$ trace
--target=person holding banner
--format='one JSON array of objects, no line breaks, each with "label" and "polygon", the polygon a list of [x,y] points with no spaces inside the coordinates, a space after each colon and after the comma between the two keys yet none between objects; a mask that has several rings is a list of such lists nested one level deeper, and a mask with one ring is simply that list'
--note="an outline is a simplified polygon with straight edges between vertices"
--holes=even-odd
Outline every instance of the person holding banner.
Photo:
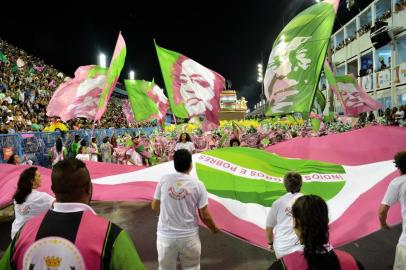
[{"label": "person holding banner", "polygon": [[387,215],[390,207],[396,203],[396,202],[400,202],[402,216],[403,220],[403,229],[396,248],[396,252],[394,265],[394,269],[406,269],[406,151],[401,151],[395,155],[394,160],[395,165],[399,170],[400,176],[395,178],[389,185],[381,204],[379,210],[379,218],[382,229],[390,229],[387,223]]}]

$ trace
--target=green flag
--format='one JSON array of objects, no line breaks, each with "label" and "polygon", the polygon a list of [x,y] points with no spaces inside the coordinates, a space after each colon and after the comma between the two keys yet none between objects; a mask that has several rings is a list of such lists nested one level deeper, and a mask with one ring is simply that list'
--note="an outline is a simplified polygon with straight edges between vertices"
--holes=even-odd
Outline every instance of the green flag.
[{"label": "green flag", "polygon": [[95,121],[100,120],[105,111],[107,107],[108,100],[109,100],[112,93],[119,78],[120,74],[125,62],[126,52],[126,45],[120,31],[115,48],[109,68],[107,74],[107,78],[105,86],[103,91],[99,100],[98,107],[95,117]]},{"label": "green flag", "polygon": [[128,94],[128,98],[130,102],[135,121],[148,121],[154,119],[161,121],[165,118],[168,105],[168,101],[166,97],[163,93],[163,90],[153,82],[150,82],[142,80],[125,80],[125,86]]},{"label": "green flag", "polygon": [[311,109],[312,104],[314,99],[319,79],[335,18],[338,0],[326,0],[326,1],[315,4],[298,14],[281,32],[275,41],[272,50],[267,67],[264,81],[266,94],[268,103],[267,115],[275,115],[299,112],[300,113],[308,113]]},{"label": "green flag", "polygon": [[326,99],[323,93],[318,88],[316,91],[316,96],[314,101],[313,108],[317,113],[322,114],[323,114],[324,110],[326,106]]},{"label": "green flag", "polygon": [[155,44],[156,49],[160,65],[165,84],[171,109],[174,115],[181,118],[190,118],[194,116],[204,115],[208,121],[213,123],[218,124],[219,113],[220,109],[219,103],[220,93],[224,88],[224,77],[189,58],[176,52],[162,48]]}]

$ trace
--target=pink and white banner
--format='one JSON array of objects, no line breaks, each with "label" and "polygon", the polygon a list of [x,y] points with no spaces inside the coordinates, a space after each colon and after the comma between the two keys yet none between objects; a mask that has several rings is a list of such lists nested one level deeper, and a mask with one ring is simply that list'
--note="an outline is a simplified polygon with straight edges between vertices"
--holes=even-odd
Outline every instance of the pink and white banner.
[{"label": "pink and white banner", "polygon": [[[344,133],[314,138],[297,138],[268,147],[267,152],[259,153],[258,160],[263,156],[277,154],[273,158],[286,160],[293,163],[300,159],[323,163],[327,167],[334,163],[333,168],[342,167],[344,171],[339,173],[313,174],[305,178],[305,183],[323,180],[324,185],[327,181],[334,186],[343,185],[328,202],[330,215],[330,241],[336,247],[358,239],[379,230],[378,209],[389,182],[399,174],[392,161],[393,157],[398,151],[406,149],[406,128],[374,126]],[[93,200],[112,201],[152,201],[155,187],[161,176],[174,171],[172,161],[147,168],[90,162],[87,165],[94,185]],[[210,188],[210,183],[204,182],[209,191],[209,207],[214,219],[222,230],[255,245],[266,248],[267,244],[264,230],[266,216],[270,208],[256,203],[245,203],[223,197]],[[253,165],[256,169],[249,168],[250,159],[238,164],[240,158],[233,157],[233,162],[225,160],[225,156],[220,157],[221,152],[216,157],[210,152],[194,155],[193,160],[195,169],[191,174],[197,177],[201,176],[198,170],[203,166],[210,167],[205,171],[216,170],[219,175],[242,177],[251,177],[253,186],[260,180],[277,186],[280,179],[267,175],[258,162]],[[28,166],[0,165],[0,207],[10,204],[19,175]],[[388,216],[389,224],[401,223],[400,207],[396,204],[390,211]],[[39,189],[53,194],[50,189],[50,169],[40,168],[44,185]],[[240,148],[240,153],[249,148]],[[225,151],[233,151],[230,147]]]}]

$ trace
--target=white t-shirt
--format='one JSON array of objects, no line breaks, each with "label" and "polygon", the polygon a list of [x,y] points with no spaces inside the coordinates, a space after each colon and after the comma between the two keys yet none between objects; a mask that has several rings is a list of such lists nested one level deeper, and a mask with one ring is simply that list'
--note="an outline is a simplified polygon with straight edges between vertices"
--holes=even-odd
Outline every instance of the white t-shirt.
[{"label": "white t-shirt", "polygon": [[90,161],[90,156],[87,154],[77,154],[76,159],[78,159],[84,161]]},{"label": "white t-shirt", "polygon": [[[129,149],[126,153],[127,156],[130,156],[130,160],[127,161],[127,165],[129,165],[142,166],[143,164],[141,155],[133,149]],[[134,163],[130,162],[131,159]]]},{"label": "white t-shirt", "polygon": [[180,149],[184,149],[188,150],[192,155],[194,150],[195,152],[195,147],[193,143],[188,141],[184,143],[180,142],[178,142],[175,146],[174,150],[176,151]]},{"label": "white t-shirt", "polygon": [[296,251],[303,249],[298,238],[294,232],[292,212],[291,209],[293,205],[297,198],[298,198],[304,195],[300,193],[291,194],[293,193],[288,192],[273,203],[270,211],[268,214],[266,222],[266,227],[272,227],[274,236],[273,247],[275,251],[275,255],[279,258]]},{"label": "white t-shirt", "polygon": [[158,236],[169,238],[176,238],[189,237],[198,234],[198,218],[196,210],[205,207],[208,203],[208,197],[206,189],[203,183],[187,174],[179,173],[173,173],[162,177],[155,190],[154,199],[160,200],[160,212],[157,233]]},{"label": "white t-shirt", "polygon": [[24,224],[30,219],[40,214],[45,211],[49,210],[52,206],[53,201],[54,202],[55,198],[48,194],[44,192],[40,192],[36,190],[32,190],[32,191],[27,197],[25,202],[21,204],[17,204],[14,200],[15,218],[12,224],[11,238],[14,238],[15,235]]},{"label": "white t-shirt", "polygon": [[402,176],[397,177],[393,180],[390,183],[382,201],[382,205],[383,204],[390,206],[391,206],[397,202],[399,202],[400,203],[403,222],[402,221],[403,227],[402,233],[399,239],[399,244],[400,244],[406,247],[406,175],[402,175]]}]

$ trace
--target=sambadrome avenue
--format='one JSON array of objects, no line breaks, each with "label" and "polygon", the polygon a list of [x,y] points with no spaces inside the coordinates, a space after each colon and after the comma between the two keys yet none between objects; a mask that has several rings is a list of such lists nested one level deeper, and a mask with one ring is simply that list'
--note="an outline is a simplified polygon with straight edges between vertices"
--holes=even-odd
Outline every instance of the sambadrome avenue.
[{"label": "sambadrome avenue", "polygon": [[406,0],[360,0],[218,1],[201,1],[7,2],[2,3],[0,21],[0,270],[387,270],[406,270]]}]

